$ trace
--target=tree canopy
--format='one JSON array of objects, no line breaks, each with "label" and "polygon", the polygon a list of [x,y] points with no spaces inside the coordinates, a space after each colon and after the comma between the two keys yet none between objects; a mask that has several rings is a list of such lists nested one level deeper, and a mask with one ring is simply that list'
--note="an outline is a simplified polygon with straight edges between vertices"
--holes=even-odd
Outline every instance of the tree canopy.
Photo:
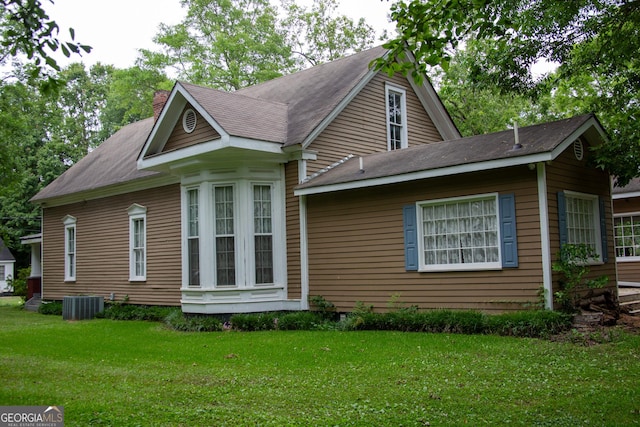
[{"label": "tree canopy", "polygon": [[[48,16],[39,0],[0,0],[0,65],[4,65],[9,58],[15,58],[22,54],[26,57],[30,64],[28,68],[29,76],[32,82],[37,80],[41,89],[45,91],[57,90],[65,83],[54,74],[61,69],[52,55],[59,50],[68,58],[73,54],[89,53],[92,48],[75,41],[75,32],[72,27],[68,29],[68,39],[64,40],[59,37],[60,29],[57,23]],[[49,0],[52,4],[54,0]]]},{"label": "tree canopy", "polygon": [[[476,56],[469,68],[469,77],[475,84],[495,86],[505,92],[524,94],[534,99],[553,92],[570,81],[589,93],[588,103],[574,96],[580,106],[580,112],[595,112],[609,133],[610,141],[597,151],[597,164],[616,176],[619,183],[624,184],[640,173],[640,125],[637,120],[640,115],[639,93],[640,78],[640,0],[579,0],[567,1],[545,0],[400,0],[392,6],[392,19],[397,22],[399,36],[385,45],[401,56],[407,46],[416,56],[421,68],[417,70],[382,61],[376,64],[390,72],[412,72],[417,75],[432,66],[439,66],[447,70],[455,52],[472,40],[485,40],[494,46]],[[559,65],[556,73],[538,77],[533,71],[532,65],[544,61]],[[575,113],[577,109],[573,105],[568,111]]]}]

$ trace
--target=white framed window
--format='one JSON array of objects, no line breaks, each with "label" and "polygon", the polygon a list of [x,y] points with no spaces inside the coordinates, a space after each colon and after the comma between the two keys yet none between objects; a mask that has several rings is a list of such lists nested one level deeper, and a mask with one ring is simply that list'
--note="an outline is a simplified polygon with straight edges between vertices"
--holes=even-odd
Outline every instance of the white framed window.
[{"label": "white framed window", "polygon": [[214,234],[215,238],[214,243],[216,278],[216,286],[236,286],[236,243],[235,220],[236,211],[234,203],[234,186],[231,185],[213,186],[214,222]]},{"label": "white framed window", "polygon": [[405,89],[387,84],[385,88],[387,131],[388,151],[402,149],[408,147],[407,128],[406,93]]},{"label": "white framed window", "polygon": [[599,204],[599,196],[568,191],[565,191],[566,215],[566,243],[576,245],[584,244],[592,248],[601,258],[601,240]]},{"label": "white framed window", "polygon": [[65,257],[64,266],[65,270],[64,275],[64,280],[68,282],[72,282],[76,280],[76,269],[77,265],[76,250],[76,229],[77,219],[71,215],[67,215],[63,219],[65,233],[64,242],[64,253]]},{"label": "white framed window", "polygon": [[418,237],[420,270],[427,271],[500,269],[502,265],[501,260],[501,242],[499,220],[498,194],[486,194],[477,196],[443,199],[418,203]]},{"label": "white framed window", "polygon": [[186,190],[187,230],[187,268],[188,286],[200,286],[200,265],[199,261],[200,253],[200,236],[199,213],[199,188],[190,188]]},{"label": "white framed window", "polygon": [[6,279],[5,273],[6,275],[5,269],[5,265],[0,265],[0,281],[5,281]]},{"label": "white framed window", "polygon": [[255,280],[256,284],[273,284],[273,232],[272,189],[272,185],[263,185],[253,184],[253,196],[254,250]]},{"label": "white framed window", "polygon": [[241,178],[216,181],[212,179],[198,183],[188,182],[183,186],[183,283],[184,287],[196,285],[203,289],[239,289],[268,286],[282,286],[286,284],[286,246],[283,181],[279,179],[252,180],[239,174]]},{"label": "white framed window", "polygon": [[620,214],[614,216],[615,253],[618,260],[627,261],[636,261],[640,260],[640,212],[629,214]]},{"label": "white framed window", "polygon": [[136,204],[132,204],[127,210],[129,217],[129,247],[130,281],[145,281],[146,279],[146,215],[147,211],[146,207]]}]

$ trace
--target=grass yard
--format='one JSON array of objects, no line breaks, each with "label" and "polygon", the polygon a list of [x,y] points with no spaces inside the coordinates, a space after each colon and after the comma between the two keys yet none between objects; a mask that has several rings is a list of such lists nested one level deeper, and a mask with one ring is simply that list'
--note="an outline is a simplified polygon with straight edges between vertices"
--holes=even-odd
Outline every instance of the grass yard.
[{"label": "grass yard", "polygon": [[640,336],[621,333],[612,342],[589,347],[566,343],[508,337],[388,332],[299,331],[190,333],[173,332],[154,322],[98,320],[71,322],[6,306],[0,308],[0,405],[64,405],[65,426],[111,425],[118,426],[418,426],[434,425],[619,426],[640,425]]}]

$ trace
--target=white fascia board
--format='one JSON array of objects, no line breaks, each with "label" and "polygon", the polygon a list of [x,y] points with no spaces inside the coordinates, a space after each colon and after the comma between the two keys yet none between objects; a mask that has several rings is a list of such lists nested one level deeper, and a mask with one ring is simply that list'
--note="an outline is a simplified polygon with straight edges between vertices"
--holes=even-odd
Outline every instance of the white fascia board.
[{"label": "white fascia board", "polygon": [[616,200],[617,199],[622,199],[640,197],[640,191],[635,191],[637,192],[620,193],[612,194],[612,199]]},{"label": "white fascia board", "polygon": [[559,144],[551,151],[553,159],[555,159],[571,145],[591,127],[595,128],[598,132],[603,140],[606,141],[607,137],[605,132],[597,122],[595,118],[590,118],[577,129],[568,136],[564,141]]},{"label": "white fascia board", "polygon": [[283,155],[282,147],[280,143],[271,142],[238,137],[231,137],[227,135],[222,138],[195,145],[144,159],[138,161],[138,169],[142,170],[155,168],[195,157],[228,148],[234,148],[257,152],[272,154]]},{"label": "white fascia board", "polygon": [[384,177],[328,185],[295,190],[294,195],[298,196],[331,192],[343,190],[355,189],[407,182],[425,179],[489,170],[549,161],[553,160],[550,153],[543,153],[539,154],[507,159],[501,159],[484,162],[474,163],[408,173]]},{"label": "white fascia board", "polygon": [[[178,81],[174,87],[167,100],[166,104],[169,108],[163,108],[162,112],[155,123],[142,149],[138,158],[138,167],[152,148],[162,149],[179,118],[180,113],[188,103],[204,118],[207,123],[215,129],[217,133],[221,135],[223,139],[229,135],[191,95]],[[161,147],[160,145],[159,138],[163,139]]]},{"label": "white fascia board", "polygon": [[[450,139],[458,139],[462,137],[446,109],[439,96],[428,78],[425,74],[422,85],[419,87],[413,78],[407,77],[407,79],[427,113],[431,117],[434,124],[439,133],[445,140]],[[415,62],[415,56],[407,49],[404,62]]]}]

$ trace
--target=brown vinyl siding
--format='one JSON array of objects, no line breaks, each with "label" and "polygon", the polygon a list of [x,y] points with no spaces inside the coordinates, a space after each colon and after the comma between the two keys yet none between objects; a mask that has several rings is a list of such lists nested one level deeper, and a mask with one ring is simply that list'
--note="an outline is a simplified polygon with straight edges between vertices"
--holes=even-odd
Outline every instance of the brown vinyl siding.
[{"label": "brown vinyl siding", "polygon": [[[607,173],[598,169],[589,166],[589,157],[592,153],[585,146],[585,155],[581,162],[574,157],[572,145],[568,149],[546,167],[549,212],[550,244],[552,263],[556,260],[560,249],[558,215],[557,193],[561,191],[573,191],[598,196],[604,199],[606,221],[608,262],[601,265],[591,265],[590,273],[586,278],[594,278],[605,274],[609,279],[608,287],[616,289],[616,269],[613,230],[613,220],[610,193],[610,180]],[[560,278],[559,273],[553,273],[554,292]]]},{"label": "brown vinyl siding", "polygon": [[300,247],[300,226],[299,203],[299,198],[293,195],[293,188],[299,183],[298,174],[298,162],[295,160],[285,164],[285,176],[286,198],[285,204],[286,214],[286,240],[287,262],[287,299],[301,299],[301,270]]},{"label": "brown vinyl siding", "polygon": [[[122,301],[126,294],[131,304],[180,305],[181,264],[180,188],[178,184],[158,188],[62,206],[43,209],[43,299],[59,300],[68,295],[99,295],[108,298],[111,293],[115,293],[116,300]],[[147,240],[147,273],[145,282],[129,282],[129,217],[127,210],[134,202],[147,208],[146,224]],[[61,219],[66,215],[76,216],[76,246],[77,268],[75,282],[64,283],[64,226]]]},{"label": "brown vinyl siding", "polygon": [[[622,282],[640,282],[640,261],[632,261],[624,260],[624,258],[619,258],[617,264],[618,280]],[[624,198],[620,199],[613,200],[613,205],[615,214],[635,214],[640,213],[640,198]]]},{"label": "brown vinyl siding", "polygon": [[[319,295],[334,303],[340,311],[352,311],[357,301],[375,305],[376,310],[385,310],[389,301],[396,295],[402,303],[428,308],[478,309],[488,311],[499,311],[522,308],[537,301],[537,294],[542,284],[542,267],[536,172],[522,166],[508,169],[405,183],[364,190],[355,190],[307,196],[308,204],[309,265],[310,296]],[[494,192],[515,194],[519,259],[519,267],[493,271],[405,272],[402,207],[424,201],[463,196],[470,196]]]},{"label": "brown vinyl siding", "polygon": [[409,146],[443,140],[438,131],[406,79],[398,74],[391,78],[379,72],[352,101],[312,143],[309,148],[318,152],[317,160],[308,162],[307,171],[309,175],[334,163],[351,154],[358,155],[387,151],[386,105],[385,94],[385,83],[389,82],[406,89],[406,96],[408,139]]},{"label": "brown vinyl siding", "polygon": [[186,133],[183,127],[182,120],[184,113],[188,108],[192,108],[191,106],[187,106],[180,115],[178,120],[162,151],[164,153],[210,141],[221,138],[219,134],[196,110],[196,127],[192,133]]}]

